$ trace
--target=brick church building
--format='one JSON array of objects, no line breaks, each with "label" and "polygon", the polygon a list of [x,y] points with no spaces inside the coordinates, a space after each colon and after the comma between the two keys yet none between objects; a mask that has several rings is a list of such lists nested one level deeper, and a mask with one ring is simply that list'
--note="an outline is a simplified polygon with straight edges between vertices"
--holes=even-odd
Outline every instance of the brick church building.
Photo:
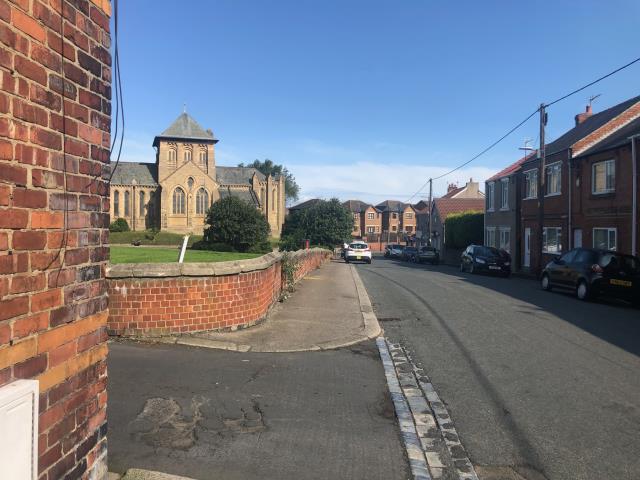
[{"label": "brick church building", "polygon": [[215,146],[218,141],[211,130],[205,130],[185,111],[164,131],[155,137],[152,145],[156,150],[156,163],[139,163],[121,162],[115,169],[111,184],[111,219],[124,218],[132,230],[142,230],[156,228],[172,232],[202,234],[206,212],[213,202],[228,196],[236,196],[253,205],[265,215],[271,229],[272,236],[279,238],[285,216],[285,177],[265,176],[255,168],[215,166]]}]

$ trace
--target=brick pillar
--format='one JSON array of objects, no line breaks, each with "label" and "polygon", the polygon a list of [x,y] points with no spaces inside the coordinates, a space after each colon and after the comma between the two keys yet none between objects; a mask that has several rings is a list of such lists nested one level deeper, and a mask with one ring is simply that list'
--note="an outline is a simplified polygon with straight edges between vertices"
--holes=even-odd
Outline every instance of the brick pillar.
[{"label": "brick pillar", "polygon": [[0,387],[18,378],[39,379],[39,479],[82,478],[103,478],[106,473],[106,335],[107,301],[104,271],[108,256],[109,189],[104,177],[109,170],[110,114],[111,108],[110,3],[105,0],[0,0]]}]

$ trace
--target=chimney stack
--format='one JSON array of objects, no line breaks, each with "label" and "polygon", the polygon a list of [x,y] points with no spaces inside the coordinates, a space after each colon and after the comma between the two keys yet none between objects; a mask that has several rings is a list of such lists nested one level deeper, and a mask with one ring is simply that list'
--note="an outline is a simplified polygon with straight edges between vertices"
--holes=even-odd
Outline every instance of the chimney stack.
[{"label": "chimney stack", "polygon": [[576,126],[582,123],[586,120],[593,115],[592,109],[591,105],[587,105],[584,113],[581,113],[575,116],[575,122]]},{"label": "chimney stack", "polygon": [[448,193],[452,191],[458,189],[457,184],[451,183],[448,185],[447,192]]}]

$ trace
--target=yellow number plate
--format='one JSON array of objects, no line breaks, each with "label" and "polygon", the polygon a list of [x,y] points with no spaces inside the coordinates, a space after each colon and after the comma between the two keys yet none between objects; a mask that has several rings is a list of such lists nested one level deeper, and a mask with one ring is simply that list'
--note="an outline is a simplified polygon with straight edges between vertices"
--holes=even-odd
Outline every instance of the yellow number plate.
[{"label": "yellow number plate", "polygon": [[632,287],[632,285],[633,285],[631,281],[620,280],[616,279],[610,279],[610,284],[615,285],[627,287]]}]

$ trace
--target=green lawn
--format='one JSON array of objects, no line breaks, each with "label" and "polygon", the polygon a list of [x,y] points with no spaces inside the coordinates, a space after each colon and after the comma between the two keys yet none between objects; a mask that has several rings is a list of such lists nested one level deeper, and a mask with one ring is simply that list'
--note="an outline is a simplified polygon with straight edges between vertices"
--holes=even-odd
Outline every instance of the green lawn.
[{"label": "green lawn", "polygon": [[[146,248],[141,246],[137,247],[111,246],[111,264],[126,263],[170,263],[178,261],[180,249],[176,248]],[[254,258],[261,256],[263,254],[226,252],[218,252],[188,249],[185,254],[185,262],[216,262],[238,260]]]}]

